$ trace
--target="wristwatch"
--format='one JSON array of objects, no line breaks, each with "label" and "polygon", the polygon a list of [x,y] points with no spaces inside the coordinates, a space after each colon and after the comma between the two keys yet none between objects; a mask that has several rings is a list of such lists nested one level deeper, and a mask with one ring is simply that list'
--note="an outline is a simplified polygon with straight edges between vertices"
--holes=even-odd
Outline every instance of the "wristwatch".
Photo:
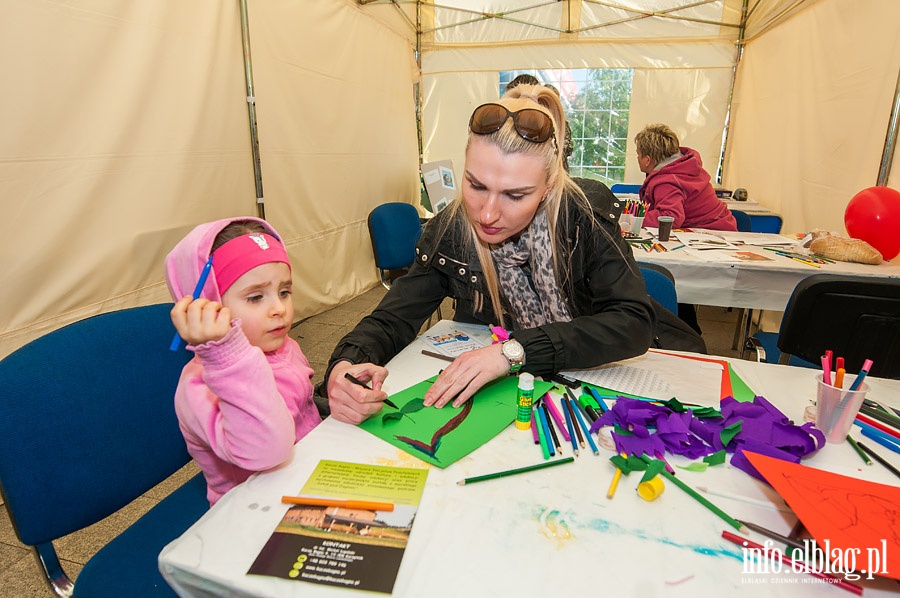
[{"label": "wristwatch", "polygon": [[525,362],[525,353],[523,345],[515,339],[509,339],[501,343],[501,351],[503,355],[509,362],[509,374],[517,374],[521,369]]}]

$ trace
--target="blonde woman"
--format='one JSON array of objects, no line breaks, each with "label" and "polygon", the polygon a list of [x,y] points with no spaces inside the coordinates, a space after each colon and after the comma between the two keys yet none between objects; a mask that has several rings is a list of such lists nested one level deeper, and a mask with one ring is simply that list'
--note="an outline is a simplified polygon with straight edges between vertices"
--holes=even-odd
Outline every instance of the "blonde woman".
[{"label": "blonde woman", "polygon": [[[563,167],[565,119],[558,96],[544,86],[518,85],[498,101],[478,106],[471,115],[461,194],[428,224],[417,246],[417,260],[409,272],[397,280],[378,307],[338,343],[325,377],[332,416],[354,424],[379,411],[385,394],[380,390],[388,371],[382,366],[414,339],[423,323],[446,296],[456,299],[456,321],[502,325],[510,331],[509,341],[465,353],[447,366],[424,397],[427,406],[461,405],[486,383],[519,370],[544,375],[566,369],[587,368],[640,355],[658,341],[659,330],[674,340],[668,347],[705,351],[699,336],[648,297],[639,271],[619,231],[612,193],[598,181],[574,181]],[[369,390],[345,379],[347,372],[371,385]],[[657,312],[665,312],[668,325],[658,328]]]}]

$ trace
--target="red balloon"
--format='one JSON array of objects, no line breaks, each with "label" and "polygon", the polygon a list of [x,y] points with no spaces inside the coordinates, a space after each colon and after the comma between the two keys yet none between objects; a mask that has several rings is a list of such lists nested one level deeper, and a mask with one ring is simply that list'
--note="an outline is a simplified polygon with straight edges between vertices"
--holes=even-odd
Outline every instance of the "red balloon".
[{"label": "red balloon", "polygon": [[900,191],[886,187],[874,186],[862,190],[851,199],[846,208],[844,216],[844,223],[850,237],[860,239],[868,243],[881,253],[884,260],[891,260],[900,253]]}]

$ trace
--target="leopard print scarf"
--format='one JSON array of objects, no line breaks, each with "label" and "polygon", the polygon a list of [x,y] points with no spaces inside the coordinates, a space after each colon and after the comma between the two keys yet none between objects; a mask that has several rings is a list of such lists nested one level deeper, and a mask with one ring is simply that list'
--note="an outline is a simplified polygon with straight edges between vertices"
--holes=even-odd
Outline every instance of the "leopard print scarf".
[{"label": "leopard print scarf", "polygon": [[[524,230],[517,241],[508,241],[492,249],[492,256],[497,269],[502,293],[508,302],[518,325],[524,328],[530,328],[553,322],[566,322],[572,319],[568,309],[562,297],[554,270],[546,210],[539,209],[528,228]],[[524,265],[530,265],[532,285],[524,269]]]}]

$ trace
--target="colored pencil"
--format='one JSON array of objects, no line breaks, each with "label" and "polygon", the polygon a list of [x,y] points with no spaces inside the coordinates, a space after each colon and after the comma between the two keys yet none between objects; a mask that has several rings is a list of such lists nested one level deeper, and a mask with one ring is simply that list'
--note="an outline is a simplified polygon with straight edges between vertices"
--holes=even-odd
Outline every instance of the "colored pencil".
[{"label": "colored pencil", "polygon": [[900,430],[900,418],[887,412],[882,411],[864,405],[860,407],[860,412],[864,415],[896,429]]},{"label": "colored pencil", "polygon": [[574,457],[567,457],[555,460],[510,470],[504,471],[467,478],[459,481],[457,485],[464,485],[508,476],[563,464],[574,461]]},{"label": "colored pencil", "polygon": [[870,466],[873,465],[873,461],[869,457],[859,446],[856,440],[854,439],[848,434],[846,438],[854,450],[860,457],[864,462],[865,464]]},{"label": "colored pencil", "polygon": [[874,362],[870,359],[866,359],[856,378],[849,388],[850,391],[856,391],[862,383],[864,379],[870,370]]},{"label": "colored pencil", "polygon": [[452,362],[456,359],[453,357],[449,356],[435,352],[423,349],[421,352],[424,355],[440,359],[445,361]]},{"label": "colored pencil", "polygon": [[535,412],[534,411],[534,405],[532,409],[531,428],[533,436],[534,444],[540,444],[538,428],[538,425]]},{"label": "colored pencil", "polygon": [[[207,280],[213,263],[213,257],[211,254],[201,272],[200,276],[192,294],[193,300],[197,300],[200,296]],[[182,340],[177,331],[170,345],[170,351],[177,351],[179,348]]]},{"label": "colored pencil", "polygon": [[599,407],[602,413],[605,413],[608,409],[603,398],[594,388],[590,387],[585,387],[590,391]]},{"label": "colored pencil", "polygon": [[570,438],[563,422],[563,418],[549,394],[544,395],[542,402],[547,408],[548,412],[557,425],[565,441],[569,442]]},{"label": "colored pencil", "polygon": [[[360,386],[369,390],[372,390],[370,386],[355,377],[348,372],[345,374],[345,378],[354,384]],[[397,405],[387,398],[383,399],[383,403],[393,408],[394,409],[398,409]]]},{"label": "colored pencil", "polygon": [[539,431],[539,440],[544,460],[549,459],[550,455],[549,450],[549,443],[551,442],[544,418],[544,414],[538,406],[533,406],[533,417],[537,417],[540,422]]},{"label": "colored pencil", "polygon": [[[616,467],[616,471],[614,475],[611,483],[607,493],[607,498],[612,499],[616,490],[617,486],[622,475],[622,470]],[[624,452],[620,452],[620,456],[627,459],[627,454]]]},{"label": "colored pencil", "polygon": [[722,535],[723,538],[739,546],[756,550],[762,555],[778,558],[783,563],[790,566],[791,570],[808,573],[816,577],[829,580],[829,583],[835,585],[858,595],[862,595],[863,588],[839,577],[823,573],[809,568],[803,561],[796,561],[785,555],[781,551],[769,550],[762,545],[741,537],[726,530],[723,530]]},{"label": "colored pencil", "polygon": [[568,409],[566,409],[565,403],[566,399],[565,397],[561,397],[560,401],[565,418],[569,436],[575,456],[579,456],[577,440],[572,424]]},{"label": "colored pencil", "polygon": [[792,513],[791,509],[783,503],[779,505],[770,501],[760,500],[736,494],[729,493],[724,491],[711,489],[705,486],[697,486],[697,490],[707,494],[714,495],[755,505],[764,508],[771,509],[786,513]]},{"label": "colored pencil", "polygon": [[356,500],[327,499],[291,496],[283,496],[281,500],[286,504],[313,506],[336,507],[351,509],[359,509],[377,511],[394,511],[394,504],[390,503]]},{"label": "colored pencil", "polygon": [[[731,526],[740,531],[746,533],[746,529],[735,519],[728,515],[722,510],[667,470],[662,470],[661,474],[674,483],[687,494]],[[643,454],[641,457],[645,462],[651,463],[651,459]]]},{"label": "colored pencil", "polygon": [[[561,444],[559,440],[558,436],[551,417],[546,417],[547,425],[550,436],[552,443],[555,448],[555,452],[561,453]],[[541,402],[540,408],[544,410],[545,416],[547,416],[546,406]],[[551,450],[551,457],[553,453]]]},{"label": "colored pencil", "polygon": [[776,540],[787,545],[788,546],[802,550],[804,549],[804,544],[798,540],[782,535],[756,524],[742,520],[739,520],[742,525],[773,540]]},{"label": "colored pencil", "polygon": [[862,428],[861,433],[868,438],[874,441],[884,447],[896,453],[900,454],[900,445],[889,436],[874,428]]},{"label": "colored pencil", "polygon": [[869,417],[866,415],[858,412],[853,423],[861,428],[867,427],[878,430],[883,433],[892,437],[898,441],[900,441],[900,430],[898,430]]},{"label": "colored pencil", "polygon": [[876,461],[890,471],[896,476],[900,479],[900,471],[892,465],[889,462],[869,448],[861,442],[857,442],[858,446]]},{"label": "colored pencil", "polygon": [[570,404],[573,410],[576,419],[583,432],[583,434],[595,455],[599,455],[599,451],[591,435],[588,427],[582,414],[580,409],[576,407],[575,401],[571,401]]},{"label": "colored pencil", "polygon": [[576,418],[576,409],[572,404],[575,400],[573,395],[570,390],[566,389],[569,396],[569,400],[562,399],[564,407],[569,410],[569,415],[576,435],[581,448],[585,448],[585,443],[580,426],[578,424]]}]

